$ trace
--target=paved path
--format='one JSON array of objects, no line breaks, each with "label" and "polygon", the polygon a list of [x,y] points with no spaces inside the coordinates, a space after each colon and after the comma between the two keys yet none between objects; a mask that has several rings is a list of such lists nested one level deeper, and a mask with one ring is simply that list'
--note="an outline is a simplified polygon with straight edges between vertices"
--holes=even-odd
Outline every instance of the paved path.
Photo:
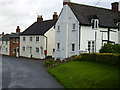
[{"label": "paved path", "polygon": [[3,83],[2,87],[5,88],[62,88],[62,86],[48,73],[46,68],[44,66],[42,61],[38,61],[22,58],[17,58],[13,57],[3,56],[2,59],[2,71],[3,69],[2,78],[2,83]]}]

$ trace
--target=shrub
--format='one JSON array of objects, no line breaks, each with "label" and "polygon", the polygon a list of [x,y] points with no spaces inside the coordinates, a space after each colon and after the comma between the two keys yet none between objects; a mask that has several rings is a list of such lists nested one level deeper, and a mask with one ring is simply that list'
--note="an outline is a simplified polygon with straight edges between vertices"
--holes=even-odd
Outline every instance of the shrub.
[{"label": "shrub", "polygon": [[46,60],[45,62],[45,66],[48,67],[52,67],[57,65],[56,61],[54,60]]},{"label": "shrub", "polygon": [[120,53],[120,44],[117,44],[113,45],[109,43],[107,44],[106,44],[103,46],[102,47],[99,51],[101,52],[99,53]]},{"label": "shrub", "polygon": [[112,64],[116,65],[120,62],[119,61],[120,54],[104,53],[83,53],[85,54],[81,54],[81,56],[80,60],[89,61],[95,62],[108,64]]}]

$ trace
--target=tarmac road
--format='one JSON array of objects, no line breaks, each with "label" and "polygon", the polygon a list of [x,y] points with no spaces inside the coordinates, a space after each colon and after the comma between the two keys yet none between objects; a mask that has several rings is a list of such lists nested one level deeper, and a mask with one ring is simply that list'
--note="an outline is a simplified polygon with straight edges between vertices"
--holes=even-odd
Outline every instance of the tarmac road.
[{"label": "tarmac road", "polygon": [[6,56],[2,56],[2,88],[63,88],[47,71],[47,70],[43,64],[43,61],[34,60],[23,58],[18,58]]}]

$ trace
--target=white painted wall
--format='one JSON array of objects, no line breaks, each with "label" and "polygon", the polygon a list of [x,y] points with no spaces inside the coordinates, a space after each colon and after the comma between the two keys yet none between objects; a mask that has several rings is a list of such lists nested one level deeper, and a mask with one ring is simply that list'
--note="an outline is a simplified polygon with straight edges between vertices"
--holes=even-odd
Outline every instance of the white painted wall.
[{"label": "white painted wall", "polygon": [[[59,18],[56,24],[56,28],[54,29],[56,29],[55,34],[56,32],[55,37],[55,44],[56,48],[55,53],[55,58],[59,58],[61,59],[69,57],[73,55],[77,55],[79,54],[78,45],[78,37],[79,23],[77,19],[71,10],[68,5],[64,5],[63,9]],[[72,48],[72,43],[76,44],[75,45],[75,51],[73,52],[71,48]],[[58,51],[57,48],[57,43],[60,43],[60,48]],[[75,24],[76,26],[75,25],[75,30],[72,29],[72,25]],[[58,31],[58,26],[60,26],[60,31]]]},{"label": "white painted wall", "polygon": [[[2,42],[0,41],[2,43],[2,47],[0,52],[2,55],[10,55],[10,41],[2,41]],[[3,43],[2,42],[3,42]],[[7,44],[6,44],[7,43]]]},{"label": "white painted wall", "polygon": [[[54,56],[55,52],[54,54],[53,49],[55,49],[55,30],[53,26],[52,28],[45,33],[45,35],[47,38],[47,55],[50,56],[54,57],[55,55]],[[45,43],[46,43],[46,42],[45,41]]]},{"label": "white painted wall", "polygon": [[[55,59],[59,58],[62,59],[69,57],[73,55],[77,55],[81,52],[88,52],[88,41],[95,41],[95,32],[97,33],[96,42],[96,52],[98,53],[100,48],[102,47],[102,40],[108,40],[108,36],[107,32],[103,32],[103,33],[99,31],[108,31],[108,28],[99,28],[95,30],[94,28],[93,30],[91,26],[79,26],[79,22],[68,5],[64,5],[64,6],[61,13],[59,18],[55,26],[56,26],[55,37],[55,47],[56,45],[55,54]],[[117,29],[110,29],[115,31],[117,32],[110,32],[110,40],[116,42],[114,43],[118,43],[118,33]],[[73,53],[71,44],[74,43],[75,45],[75,50]],[[72,25],[74,22],[76,26],[74,31],[73,32]],[[60,43],[60,48],[58,51],[57,47],[57,43]],[[79,37],[80,36],[80,51],[79,48]],[[58,32],[58,26],[60,26],[60,30]],[[79,35],[79,31],[80,31],[80,35]]]},{"label": "white painted wall", "polygon": [[[32,54],[32,57],[35,58],[41,59],[45,58],[44,51],[46,48],[44,44],[45,44],[45,37],[41,35],[37,35],[39,36],[20,36],[20,56],[25,57],[26,57],[30,58]],[[38,49],[40,50],[38,54],[36,51],[36,48],[40,48]],[[39,37],[39,42],[36,41],[36,37]],[[23,45],[25,47],[25,51],[22,50]],[[27,38],[26,39],[26,41],[23,41],[23,37]],[[43,47],[43,53],[42,55],[41,47]],[[32,37],[33,39],[31,42],[29,38]],[[30,47],[32,47],[31,54],[30,51]]]}]

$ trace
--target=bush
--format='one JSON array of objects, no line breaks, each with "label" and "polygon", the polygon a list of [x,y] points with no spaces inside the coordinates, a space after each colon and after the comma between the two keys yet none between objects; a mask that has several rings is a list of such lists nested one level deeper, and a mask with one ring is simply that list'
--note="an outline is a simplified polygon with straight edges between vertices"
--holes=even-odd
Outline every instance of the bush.
[{"label": "bush", "polygon": [[45,62],[45,66],[48,67],[52,67],[57,65],[56,61],[54,60],[46,60]]},{"label": "bush", "polygon": [[81,54],[80,60],[89,61],[101,63],[110,64],[116,65],[120,62],[119,61],[120,54],[104,53],[83,53],[85,54]]},{"label": "bush", "polygon": [[99,53],[120,53],[120,44],[117,44],[113,45],[109,43],[107,44],[106,44],[103,46],[102,47],[99,51],[101,52]]}]

